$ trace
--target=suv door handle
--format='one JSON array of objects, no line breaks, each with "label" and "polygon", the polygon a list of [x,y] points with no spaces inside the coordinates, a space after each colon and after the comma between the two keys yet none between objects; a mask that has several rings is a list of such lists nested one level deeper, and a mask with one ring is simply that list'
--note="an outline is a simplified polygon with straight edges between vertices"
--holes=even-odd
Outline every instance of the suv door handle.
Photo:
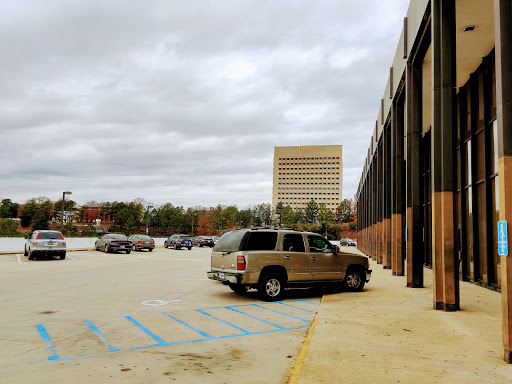
[{"label": "suv door handle", "polygon": [[312,255],[311,260],[317,260],[317,257],[313,256]]},{"label": "suv door handle", "polygon": [[284,257],[285,260],[290,260],[291,258],[291,257],[287,255],[285,256]]}]

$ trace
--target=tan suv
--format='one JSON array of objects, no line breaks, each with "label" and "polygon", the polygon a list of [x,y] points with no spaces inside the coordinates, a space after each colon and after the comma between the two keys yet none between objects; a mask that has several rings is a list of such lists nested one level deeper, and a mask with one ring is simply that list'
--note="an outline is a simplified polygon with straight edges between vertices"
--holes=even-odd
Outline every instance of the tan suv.
[{"label": "tan suv", "polygon": [[366,283],[370,281],[371,273],[367,257],[353,253],[341,251],[322,236],[314,233],[283,229],[243,229],[229,232],[223,235],[213,249],[211,257],[211,271],[207,272],[208,278],[222,282],[238,293],[246,292],[250,288],[256,288],[263,300],[270,301],[280,300],[283,296],[285,287],[298,287],[333,284],[342,286],[351,291],[361,291]]}]

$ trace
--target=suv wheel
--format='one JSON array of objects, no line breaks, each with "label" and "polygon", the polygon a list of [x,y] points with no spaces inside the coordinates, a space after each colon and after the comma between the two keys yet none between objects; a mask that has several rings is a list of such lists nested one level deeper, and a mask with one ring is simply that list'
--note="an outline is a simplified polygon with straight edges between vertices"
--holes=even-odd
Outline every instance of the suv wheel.
[{"label": "suv wheel", "polygon": [[279,300],[283,297],[284,293],[284,280],[282,276],[276,273],[271,273],[264,276],[264,277],[260,282],[258,286],[258,290],[259,294],[263,300],[268,301],[275,301]]},{"label": "suv wheel", "polygon": [[345,277],[344,284],[347,290],[353,292],[363,291],[362,290],[365,284],[365,277],[364,273],[358,270],[349,270],[346,275]]},{"label": "suv wheel", "polygon": [[28,253],[25,246],[24,251],[24,256],[28,256]]},{"label": "suv wheel", "polygon": [[177,250],[178,248],[176,242],[174,245],[174,250]]},{"label": "suv wheel", "polygon": [[29,248],[27,256],[28,256],[28,260],[32,260],[34,259],[34,255],[30,248]]},{"label": "suv wheel", "polygon": [[109,245],[105,244],[104,251],[106,253],[110,252],[109,251],[108,246]]},{"label": "suv wheel", "polygon": [[60,255],[60,260],[62,260],[66,258],[66,254],[64,251],[64,253]]}]

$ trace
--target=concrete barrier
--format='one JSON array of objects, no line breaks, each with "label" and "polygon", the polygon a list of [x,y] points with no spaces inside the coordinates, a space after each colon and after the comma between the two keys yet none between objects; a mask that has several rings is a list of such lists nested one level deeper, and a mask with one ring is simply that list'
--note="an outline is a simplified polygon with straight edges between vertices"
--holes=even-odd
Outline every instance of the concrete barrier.
[{"label": "concrete barrier", "polygon": [[[26,240],[25,238],[11,237],[0,237],[0,253],[23,253]],[[68,237],[66,240],[67,250],[80,250],[93,249],[95,242],[97,239],[96,237],[92,238],[79,238]],[[164,242],[166,238],[154,238],[155,244],[157,246],[163,246]]]}]

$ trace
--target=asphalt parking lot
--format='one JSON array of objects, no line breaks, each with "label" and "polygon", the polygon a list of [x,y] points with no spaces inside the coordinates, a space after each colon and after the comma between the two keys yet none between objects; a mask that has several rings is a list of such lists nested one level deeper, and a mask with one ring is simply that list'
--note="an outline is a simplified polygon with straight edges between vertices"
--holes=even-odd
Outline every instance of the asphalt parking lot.
[{"label": "asphalt parking lot", "polygon": [[68,252],[66,259],[48,258],[30,261],[21,254],[0,255],[0,383],[68,383],[71,377],[75,382],[164,383],[168,382],[193,383],[206,379],[210,383],[242,382],[247,383],[285,383],[292,372],[308,330],[319,306],[321,292],[306,289],[289,291],[284,302],[270,303],[259,301],[254,290],[243,295],[235,294],[227,287],[206,278],[206,272],[209,268],[211,249],[194,247],[191,251],[157,248],[153,252],[109,253],[90,251]]}]

